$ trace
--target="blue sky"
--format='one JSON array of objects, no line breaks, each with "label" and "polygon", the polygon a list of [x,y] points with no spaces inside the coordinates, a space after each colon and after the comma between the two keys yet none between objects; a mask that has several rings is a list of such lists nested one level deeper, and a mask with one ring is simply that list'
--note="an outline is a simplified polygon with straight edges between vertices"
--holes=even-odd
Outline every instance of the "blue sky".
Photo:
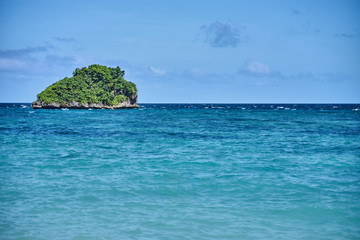
[{"label": "blue sky", "polygon": [[261,1],[257,0],[247,1],[183,1],[39,1],[1,0],[0,8],[0,102],[30,102],[36,100],[36,95],[51,84],[65,77],[70,77],[74,69],[94,64],[101,64],[109,66],[120,66],[125,72],[125,78],[137,84],[140,103],[360,103],[360,1],[341,0],[325,1]]}]

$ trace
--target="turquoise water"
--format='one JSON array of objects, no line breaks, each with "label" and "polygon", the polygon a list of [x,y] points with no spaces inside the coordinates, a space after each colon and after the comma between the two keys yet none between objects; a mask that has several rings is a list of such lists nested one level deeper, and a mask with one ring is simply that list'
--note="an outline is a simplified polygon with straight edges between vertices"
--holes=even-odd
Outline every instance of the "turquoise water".
[{"label": "turquoise water", "polygon": [[117,110],[32,110],[28,104],[0,104],[0,239],[360,239],[360,105],[181,105],[141,104],[141,109]]}]

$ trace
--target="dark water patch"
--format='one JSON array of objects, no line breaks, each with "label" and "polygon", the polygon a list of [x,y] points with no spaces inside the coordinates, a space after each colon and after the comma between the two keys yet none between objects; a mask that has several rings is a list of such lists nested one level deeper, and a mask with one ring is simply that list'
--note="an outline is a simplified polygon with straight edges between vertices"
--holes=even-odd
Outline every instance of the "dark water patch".
[{"label": "dark water patch", "polygon": [[55,132],[55,134],[66,135],[77,135],[80,133],[78,132],[73,130],[67,129],[58,129],[60,130],[55,130],[54,134]]}]

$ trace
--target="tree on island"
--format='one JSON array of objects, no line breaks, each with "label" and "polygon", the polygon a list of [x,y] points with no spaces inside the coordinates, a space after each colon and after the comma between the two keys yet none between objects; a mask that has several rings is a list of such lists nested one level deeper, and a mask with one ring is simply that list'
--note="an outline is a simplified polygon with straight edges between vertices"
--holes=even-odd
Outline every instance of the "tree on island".
[{"label": "tree on island", "polygon": [[[57,106],[62,107],[85,108],[95,107],[101,108],[112,107],[116,107],[120,104],[127,102],[137,107],[137,89],[134,83],[127,81],[123,78],[125,71],[121,71],[120,67],[113,68],[95,64],[80,69],[76,68],[71,78],[67,77],[53,84],[37,95],[37,101],[33,103],[33,108],[54,108]],[[131,107],[131,105],[127,105],[126,106]]]}]

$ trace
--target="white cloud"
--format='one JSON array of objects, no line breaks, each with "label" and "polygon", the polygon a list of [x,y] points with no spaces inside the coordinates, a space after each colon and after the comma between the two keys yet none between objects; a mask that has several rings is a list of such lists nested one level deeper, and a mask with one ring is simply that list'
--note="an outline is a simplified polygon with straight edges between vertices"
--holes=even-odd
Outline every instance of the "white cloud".
[{"label": "white cloud", "polygon": [[156,75],[161,76],[166,74],[166,71],[162,69],[152,67],[151,65],[150,68],[151,72],[155,74]]},{"label": "white cloud", "polygon": [[0,59],[0,71],[9,71],[22,70],[27,68],[29,63],[29,62],[26,61],[21,59],[2,58],[0,58]]},{"label": "white cloud", "polygon": [[269,74],[271,72],[270,67],[260,62],[256,61],[247,61],[244,66],[244,70],[248,71],[248,72],[256,74]]},{"label": "white cloud", "polygon": [[258,61],[250,60],[252,61],[248,60],[250,61],[246,61],[244,65],[242,67],[240,71],[242,73],[244,73],[252,75],[260,75],[258,76],[265,75],[270,75],[272,72],[270,68],[270,67],[265,64]]},{"label": "white cloud", "polygon": [[204,76],[204,72],[199,69],[195,68],[193,68],[189,70],[189,73],[193,76],[197,77],[201,77]]},{"label": "white cloud", "polygon": [[205,36],[204,42],[209,44],[212,47],[216,48],[237,47],[241,43],[247,40],[247,36],[242,33],[242,30],[246,27],[240,26],[242,27],[235,26],[229,23],[217,21],[211,23],[207,25],[202,25],[200,28],[201,33]]}]

